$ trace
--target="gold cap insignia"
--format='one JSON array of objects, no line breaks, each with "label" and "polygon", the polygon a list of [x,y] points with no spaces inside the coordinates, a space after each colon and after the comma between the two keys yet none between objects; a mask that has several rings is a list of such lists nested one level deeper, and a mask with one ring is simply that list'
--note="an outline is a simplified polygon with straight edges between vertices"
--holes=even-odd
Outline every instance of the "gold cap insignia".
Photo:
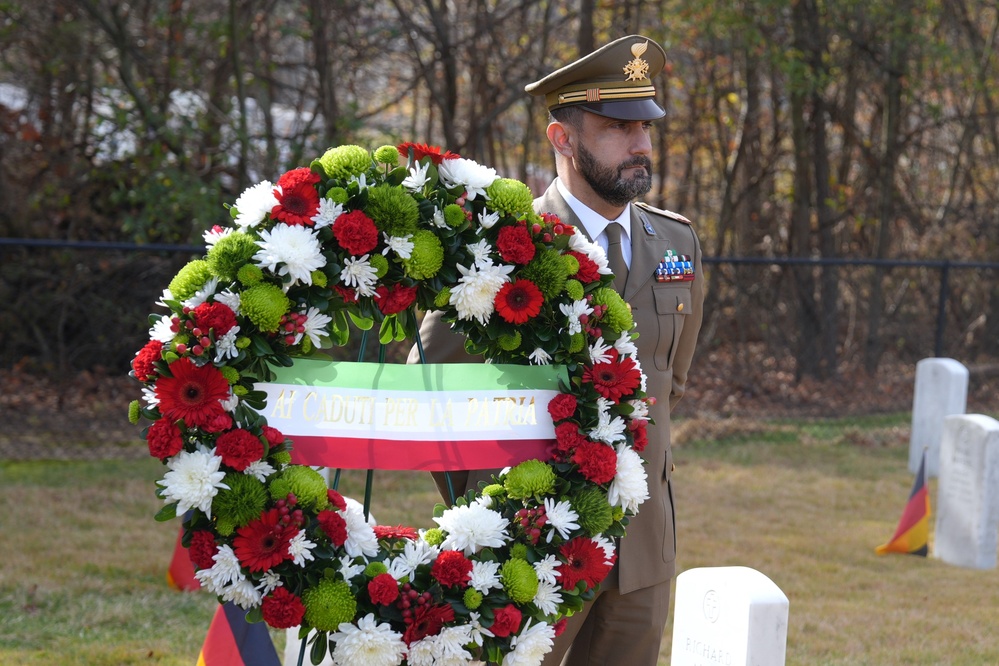
[{"label": "gold cap insignia", "polygon": [[631,52],[634,58],[624,66],[623,70],[626,76],[627,81],[646,79],[649,68],[649,63],[643,59],[641,57],[648,48],[648,41],[641,43],[637,43],[631,46]]}]

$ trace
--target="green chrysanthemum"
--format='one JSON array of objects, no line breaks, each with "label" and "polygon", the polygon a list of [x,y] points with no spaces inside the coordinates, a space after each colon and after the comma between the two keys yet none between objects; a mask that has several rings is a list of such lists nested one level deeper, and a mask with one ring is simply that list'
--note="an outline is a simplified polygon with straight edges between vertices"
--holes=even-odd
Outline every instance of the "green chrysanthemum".
[{"label": "green chrysanthemum", "polygon": [[434,301],[434,305],[438,308],[442,308],[446,306],[449,302],[451,294],[451,291],[449,287],[445,287],[440,290],[435,297]]},{"label": "green chrysanthemum", "polygon": [[234,367],[230,366],[223,366],[219,368],[220,372],[230,385],[234,384],[238,382],[240,378],[240,374]]},{"label": "green chrysanthemum", "polygon": [[521,271],[520,277],[532,281],[541,291],[546,300],[551,300],[563,291],[567,279],[566,266],[558,252],[550,249],[544,249],[536,254],[535,258]]},{"label": "green chrysanthemum", "polygon": [[423,533],[422,537],[425,542],[433,546],[440,546],[446,538],[446,534],[439,528],[430,528]]},{"label": "green chrysanthemum", "polygon": [[416,233],[419,220],[419,207],[415,200],[406,192],[399,188],[387,185],[379,185],[368,190],[368,204],[365,208],[365,212],[374,222],[378,229],[392,236],[401,237]]},{"label": "green chrysanthemum", "polygon": [[549,494],[554,488],[555,474],[550,465],[535,459],[523,462],[512,468],[506,475],[504,479],[504,486],[510,498],[522,499]]},{"label": "green chrysanthemum", "polygon": [[192,297],[212,276],[212,272],[207,260],[198,259],[190,262],[181,268],[167,287],[175,299],[182,301]]},{"label": "green chrysanthemum", "polygon": [[290,464],[291,460],[291,455],[289,451],[284,450],[282,451],[275,452],[270,455],[270,459],[277,465],[286,465]]},{"label": "green chrysanthemum", "polygon": [[498,344],[501,349],[507,351],[513,351],[519,348],[522,341],[522,337],[520,331],[516,331],[511,335],[501,335],[498,339]]},{"label": "green chrysanthemum", "polygon": [[141,417],[140,413],[141,407],[138,400],[133,400],[129,403],[128,412],[128,421],[133,425],[137,425]]},{"label": "green chrysanthemum", "polygon": [[344,179],[364,173],[372,164],[371,156],[364,148],[354,145],[342,145],[329,150],[318,160],[329,178]]},{"label": "green chrysanthemum", "polygon": [[307,510],[321,511],[328,506],[327,486],[322,476],[315,470],[306,466],[290,466],[283,471],[279,477],[271,482],[269,488],[272,499],[283,499],[290,493],[294,493],[301,508]]},{"label": "green chrysanthemum", "polygon": [[528,553],[528,549],[526,544],[520,542],[516,542],[510,548],[510,558],[517,559],[521,559],[526,561]]},{"label": "green chrysanthemum", "polygon": [[444,218],[447,225],[452,228],[457,228],[468,220],[464,209],[460,206],[456,204],[448,204],[443,210]]},{"label": "green chrysanthemum", "polygon": [[356,601],[347,583],[343,581],[323,579],[314,587],[306,589],[301,596],[302,602],[305,607],[304,620],[319,631],[327,632],[336,630],[341,623],[353,621],[356,610]]},{"label": "green chrysanthemum", "polygon": [[325,273],[319,270],[315,270],[310,273],[310,277],[314,286],[321,287],[326,287],[328,283],[328,279]]},{"label": "green chrysanthemum", "polygon": [[630,307],[620,294],[613,289],[602,288],[595,291],[593,295],[593,305],[607,305],[607,311],[600,320],[601,326],[609,328],[619,333],[633,328],[634,322]]},{"label": "green chrysanthemum", "polygon": [[585,347],[585,336],[581,333],[576,333],[571,335],[567,351],[571,354],[579,353]]},{"label": "green chrysanthemum", "polygon": [[260,248],[255,241],[253,237],[245,233],[234,232],[221,237],[207,252],[206,259],[213,274],[226,283],[236,279],[241,268],[247,264]]},{"label": "green chrysanthemum", "polygon": [[580,267],[579,260],[574,256],[566,254],[561,256],[566,267],[566,274],[570,276],[574,275],[578,272]]},{"label": "green chrysanthemum", "polygon": [[514,179],[504,178],[499,178],[486,188],[486,193],[491,208],[515,216],[527,213],[532,210],[533,202],[533,195],[529,187],[524,183]]},{"label": "green chrysanthemum", "polygon": [[428,230],[418,230],[412,237],[413,247],[410,258],[403,260],[406,274],[416,280],[422,280],[435,277],[443,264],[444,251],[440,241],[436,234]]},{"label": "green chrysanthemum", "polygon": [[237,270],[236,279],[244,286],[249,287],[259,283],[263,278],[263,272],[261,268],[254,264],[245,264]]},{"label": "green chrysanthemum", "polygon": [[339,187],[331,187],[326,193],[325,198],[331,201],[335,204],[343,204],[347,202],[349,198],[349,194],[346,189]]},{"label": "green chrysanthemum", "polygon": [[484,487],[482,491],[482,496],[487,496],[495,500],[502,501],[506,496],[506,488],[501,484],[493,483]]},{"label": "green chrysanthemum", "polygon": [[249,389],[247,387],[240,385],[234,385],[232,388],[234,394],[241,397],[246,395],[249,393]]},{"label": "green chrysanthemum", "polygon": [[588,536],[594,536],[605,531],[611,526],[613,519],[613,511],[603,492],[597,489],[584,489],[574,497],[570,498],[570,504],[579,517],[579,524]]},{"label": "green chrysanthemum", "polygon": [[383,573],[386,573],[388,569],[384,562],[378,561],[370,562],[365,568],[365,576],[369,578],[373,578]]},{"label": "green chrysanthemum", "polygon": [[469,587],[466,590],[463,596],[463,602],[466,608],[473,611],[479,608],[483,600],[483,595],[476,589]]},{"label": "green chrysanthemum", "polygon": [[577,280],[571,279],[566,281],[565,288],[566,293],[572,300],[582,300],[585,294],[583,285]]},{"label": "green chrysanthemum", "polygon": [[383,145],[375,150],[373,154],[375,162],[382,164],[395,165],[398,163],[400,155],[397,148],[391,145]]},{"label": "green chrysanthemum", "polygon": [[242,313],[260,330],[266,332],[275,332],[283,315],[287,313],[292,304],[284,292],[277,286],[265,283],[261,283],[251,287],[241,294],[240,305]]},{"label": "green chrysanthemum", "polygon": [[376,277],[380,279],[386,275],[389,269],[389,261],[383,254],[374,254],[369,257],[369,263],[376,272]]},{"label": "green chrysanthemum", "polygon": [[538,580],[536,572],[530,563],[523,559],[509,559],[500,567],[500,579],[504,589],[510,598],[516,603],[523,604],[531,602],[537,593],[538,587]]},{"label": "green chrysanthemum", "polygon": [[237,349],[245,349],[249,347],[251,343],[250,338],[245,336],[237,337],[236,344]]},{"label": "green chrysanthemum", "polygon": [[234,472],[226,475],[223,481],[229,488],[219,490],[213,501],[212,508],[216,523],[216,531],[223,536],[229,536],[237,529],[260,517],[265,507],[268,497],[264,484],[253,476]]}]

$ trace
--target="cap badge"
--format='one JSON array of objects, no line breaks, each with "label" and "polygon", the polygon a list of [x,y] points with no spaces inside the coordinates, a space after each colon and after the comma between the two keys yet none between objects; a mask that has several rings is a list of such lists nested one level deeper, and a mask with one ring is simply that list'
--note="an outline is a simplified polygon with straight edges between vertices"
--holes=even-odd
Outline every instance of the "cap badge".
[{"label": "cap badge", "polygon": [[648,41],[641,43],[637,43],[631,46],[631,51],[634,58],[624,66],[623,70],[626,76],[627,81],[646,79],[649,68],[649,63],[641,57],[648,48]]}]

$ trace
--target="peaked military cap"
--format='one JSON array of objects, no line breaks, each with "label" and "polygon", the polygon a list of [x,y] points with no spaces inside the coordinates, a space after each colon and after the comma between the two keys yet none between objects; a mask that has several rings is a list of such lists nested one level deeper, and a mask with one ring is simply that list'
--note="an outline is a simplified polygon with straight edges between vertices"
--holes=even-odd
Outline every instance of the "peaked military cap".
[{"label": "peaked military cap", "polygon": [[618,39],[526,86],[525,91],[534,96],[544,96],[549,111],[569,106],[579,106],[595,114],[622,120],[648,121],[664,117],[665,111],[655,100],[655,86],[651,80],[664,69],[666,57],[665,50],[655,41],[639,35],[632,35]]}]

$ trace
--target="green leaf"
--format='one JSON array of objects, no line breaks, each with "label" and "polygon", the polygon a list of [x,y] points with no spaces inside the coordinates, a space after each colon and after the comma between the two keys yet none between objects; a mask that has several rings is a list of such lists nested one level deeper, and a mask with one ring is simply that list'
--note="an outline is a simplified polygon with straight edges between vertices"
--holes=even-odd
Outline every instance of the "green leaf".
[{"label": "green leaf", "polygon": [[317,633],[310,652],[310,657],[312,664],[317,665],[323,661],[327,653],[327,649],[328,643],[325,632]]},{"label": "green leaf", "polygon": [[395,317],[391,316],[383,320],[379,328],[379,342],[384,345],[394,340],[394,325]]},{"label": "green leaf", "polygon": [[177,509],[178,503],[174,502],[163,507],[155,516],[155,520],[158,522],[165,522],[177,517]]},{"label": "green leaf", "polygon": [[350,311],[350,317],[356,327],[360,330],[365,331],[370,330],[373,326],[374,320],[368,317],[362,317]]}]

